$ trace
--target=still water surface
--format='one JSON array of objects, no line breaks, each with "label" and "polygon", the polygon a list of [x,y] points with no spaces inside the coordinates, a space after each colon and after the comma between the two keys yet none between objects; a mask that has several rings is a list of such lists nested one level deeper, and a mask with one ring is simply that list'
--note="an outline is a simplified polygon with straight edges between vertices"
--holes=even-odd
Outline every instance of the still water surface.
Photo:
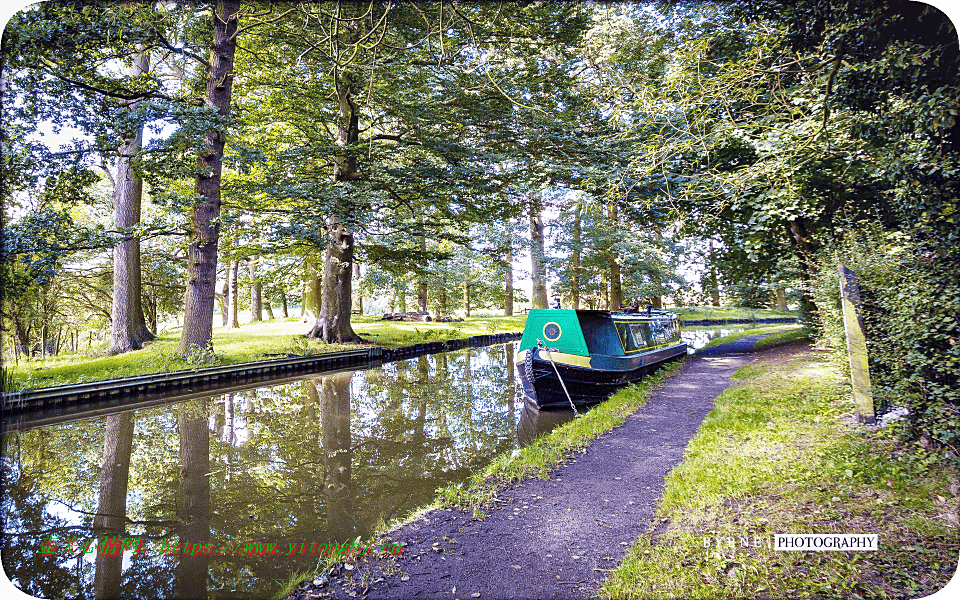
[{"label": "still water surface", "polygon": [[[570,413],[540,413],[523,401],[515,378],[514,343],[402,360],[379,368],[306,377],[299,381],[8,433],[2,437],[3,533],[2,560],[5,573],[21,590],[41,598],[112,597],[193,598],[271,598],[290,574],[315,568],[317,556],[287,555],[293,544],[331,544],[368,536],[382,522],[389,523],[432,501],[438,487],[467,479],[498,455],[528,444],[538,435],[572,418]],[[709,338],[735,331],[695,328],[685,336],[699,348]],[[281,556],[246,554],[245,548],[276,543]],[[109,557],[95,548],[122,540],[130,547]],[[188,543],[197,556],[183,555]]]}]

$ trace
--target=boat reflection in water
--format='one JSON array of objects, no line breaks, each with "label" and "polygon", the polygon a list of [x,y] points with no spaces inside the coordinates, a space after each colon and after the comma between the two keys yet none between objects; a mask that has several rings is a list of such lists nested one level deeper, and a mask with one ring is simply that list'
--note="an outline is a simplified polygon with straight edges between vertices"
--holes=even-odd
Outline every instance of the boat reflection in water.
[{"label": "boat reflection in water", "polygon": [[563,409],[539,410],[531,399],[524,400],[518,426],[518,443],[521,448],[528,446],[538,437],[546,434],[563,424],[574,419],[576,415],[572,409]]}]

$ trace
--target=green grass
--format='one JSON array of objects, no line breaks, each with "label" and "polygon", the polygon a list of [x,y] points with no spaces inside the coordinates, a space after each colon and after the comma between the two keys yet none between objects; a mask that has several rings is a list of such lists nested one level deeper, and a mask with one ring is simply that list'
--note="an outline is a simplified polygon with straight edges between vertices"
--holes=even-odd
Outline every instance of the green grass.
[{"label": "green grass", "polygon": [[666,309],[678,314],[681,321],[706,320],[753,319],[778,318],[794,318],[798,316],[798,311],[780,311],[772,309],[755,309],[736,307],[690,306],[688,307],[681,307]]},{"label": "green grass", "polygon": [[[302,336],[309,326],[295,318],[242,325],[239,329],[214,328],[214,361],[185,360],[175,355],[180,332],[163,334],[143,349],[114,356],[105,356],[105,350],[99,350],[100,356],[83,353],[66,354],[42,359],[21,360],[19,364],[5,364],[16,389],[27,389],[186,369],[215,364],[237,364],[281,356],[325,353],[354,349],[365,346],[322,343]],[[380,321],[377,317],[366,316],[353,318],[354,329],[367,342],[366,346],[375,345],[392,348],[424,342],[462,338],[483,334],[522,331],[525,317],[480,317],[452,323],[432,323]]]},{"label": "green grass", "polygon": [[381,321],[379,317],[370,316],[352,318],[354,330],[367,341],[383,347],[393,348],[420,343],[469,337],[479,335],[508,332],[519,332],[523,330],[526,316],[505,316],[473,317],[460,322],[439,323],[435,322],[411,322]]},{"label": "green grass", "polygon": [[[797,598],[844,597],[881,598],[923,596],[942,588],[956,569],[958,492],[956,470],[940,463],[937,455],[895,441],[889,432],[880,433],[849,425],[853,407],[848,382],[823,352],[790,354],[787,359],[763,358],[740,369],[733,379],[741,384],[724,391],[688,447],[684,460],[668,475],[657,516],[661,521],[660,533],[641,536],[601,588],[602,598],[730,598],[734,597]],[[777,552],[765,546],[774,533],[879,533],[881,550],[874,552]]]},{"label": "green grass", "polygon": [[754,348],[759,349],[771,346],[784,344],[792,342],[802,342],[811,340],[810,329],[803,327],[799,327],[784,331],[773,333],[759,340],[754,344]]},{"label": "green grass", "polygon": [[509,455],[500,455],[484,471],[476,473],[469,481],[440,488],[436,507],[473,508],[477,515],[495,496],[497,491],[512,483],[529,478],[545,479],[570,456],[586,447],[596,437],[622,424],[628,416],[645,404],[654,390],[662,386],[665,379],[677,373],[686,359],[682,359],[666,366],[654,374],[645,378],[639,383],[620,390],[609,399],[545,435],[538,438],[531,444]]},{"label": "green grass", "polygon": [[781,333],[787,333],[801,327],[800,325],[785,325],[778,324],[759,327],[751,328],[744,331],[732,333],[712,340],[704,347],[709,347],[716,346],[732,342],[742,338],[760,334],[769,334],[778,335]]}]

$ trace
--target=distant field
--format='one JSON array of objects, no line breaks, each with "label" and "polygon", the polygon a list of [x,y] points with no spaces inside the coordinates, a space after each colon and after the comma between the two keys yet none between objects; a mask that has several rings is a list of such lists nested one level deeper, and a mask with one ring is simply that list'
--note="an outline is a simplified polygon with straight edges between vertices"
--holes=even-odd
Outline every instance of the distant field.
[{"label": "distant field", "polygon": [[788,318],[794,318],[798,316],[798,311],[780,311],[772,309],[755,309],[735,307],[693,306],[691,307],[679,307],[666,309],[680,315],[681,321],[702,320],[747,319]]}]

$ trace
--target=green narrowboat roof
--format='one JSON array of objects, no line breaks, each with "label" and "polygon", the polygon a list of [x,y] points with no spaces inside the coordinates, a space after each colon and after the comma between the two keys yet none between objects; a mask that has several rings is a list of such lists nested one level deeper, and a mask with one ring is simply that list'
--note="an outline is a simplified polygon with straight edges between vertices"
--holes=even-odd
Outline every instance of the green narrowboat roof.
[{"label": "green narrowboat roof", "polygon": [[594,352],[610,355],[623,355],[624,351],[620,338],[613,326],[614,322],[642,322],[670,320],[677,320],[677,315],[670,313],[659,312],[649,315],[644,312],[634,313],[622,313],[603,310],[539,309],[531,309],[528,314],[523,335],[517,352],[538,346],[538,339],[542,340],[546,347],[570,354],[586,356],[591,355],[582,326],[592,327],[589,333]]}]

